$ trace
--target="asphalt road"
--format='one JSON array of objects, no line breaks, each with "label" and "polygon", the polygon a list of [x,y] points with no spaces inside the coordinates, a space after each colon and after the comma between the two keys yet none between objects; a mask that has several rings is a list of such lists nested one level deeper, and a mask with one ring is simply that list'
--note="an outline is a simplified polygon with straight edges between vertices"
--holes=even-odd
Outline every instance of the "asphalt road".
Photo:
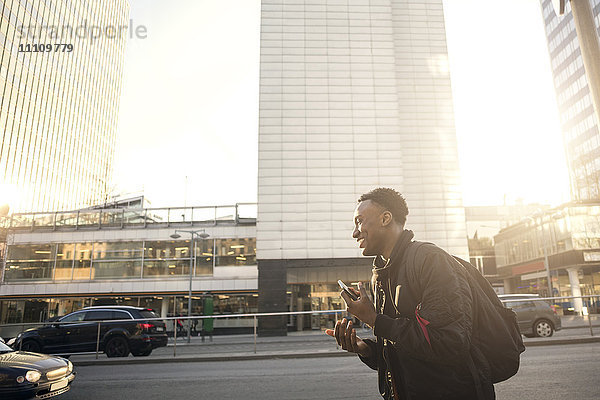
[{"label": "asphalt road", "polygon": [[[173,349],[173,339],[169,340],[170,346],[155,349],[150,357],[163,356],[172,356],[175,351],[178,356],[205,355],[236,353],[252,353],[254,349],[254,342],[252,337],[248,335],[233,335],[227,337],[215,336],[212,342],[207,339],[203,343],[199,337],[192,337],[194,346],[187,346],[186,338],[177,339],[177,348]],[[332,350],[336,349],[335,341],[320,331],[315,333],[298,336],[289,336],[277,338],[258,338],[257,349],[258,354],[269,352],[295,352],[307,350],[317,352]],[[588,337],[590,333],[589,328],[564,329],[555,333],[554,338]],[[70,359],[75,363],[81,360],[93,360],[96,356],[88,355],[75,355]],[[368,330],[359,330],[358,334],[362,337],[372,337],[372,332]],[[594,334],[600,337],[600,327],[594,327]],[[100,354],[99,359],[106,359],[105,354]],[[542,338],[538,340],[551,340]]]},{"label": "asphalt road", "polygon": [[[70,392],[59,398],[63,400],[84,399],[88,400],[125,399],[129,400],[178,399],[258,399],[263,400],[278,399],[378,399],[375,372],[370,370],[354,357],[334,357],[301,359],[179,363],[175,362],[153,364],[94,366],[77,367],[78,376]],[[531,347],[523,354],[521,369],[517,375],[506,382],[496,385],[497,396],[499,400],[559,399],[596,400],[600,398],[600,343]]]}]

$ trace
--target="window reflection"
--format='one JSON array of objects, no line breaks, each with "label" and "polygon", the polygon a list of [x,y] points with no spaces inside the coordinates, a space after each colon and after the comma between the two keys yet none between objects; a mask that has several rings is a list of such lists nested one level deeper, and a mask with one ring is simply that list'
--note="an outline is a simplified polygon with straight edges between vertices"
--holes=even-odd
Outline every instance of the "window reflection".
[{"label": "window reflection", "polygon": [[189,276],[189,259],[187,260],[144,260],[144,277],[169,276]]},{"label": "window reflection", "polygon": [[196,241],[195,252],[195,261],[196,265],[195,276],[211,276],[213,273],[213,261],[214,256],[213,247],[214,240],[211,239],[207,240],[200,240]]},{"label": "window reflection", "polygon": [[77,243],[75,246],[75,256],[73,272],[73,280],[89,280],[90,278],[91,260],[93,247],[93,243]]},{"label": "window reflection", "polygon": [[54,275],[54,280],[71,280],[73,275],[73,266],[75,254],[75,244],[68,243],[66,244],[58,243],[56,251],[56,261]]},{"label": "window reflection", "polygon": [[256,265],[256,238],[233,238],[231,239],[216,239],[216,245],[217,251],[216,266],[235,266]]},{"label": "window reflection", "polygon": [[54,257],[54,244],[40,244],[38,245],[22,245],[10,246],[8,250],[5,275],[5,280],[41,280],[52,279],[52,272]]},{"label": "window reflection", "polygon": [[149,241],[145,242],[144,255],[145,259],[157,259],[180,258],[189,258],[189,254],[190,240],[181,240],[179,241]]},{"label": "window reflection", "polygon": [[[17,245],[8,246],[6,269],[4,276],[5,281],[26,280],[49,280],[53,279],[58,281],[115,278],[132,278],[166,276],[181,276],[189,274],[190,254],[190,240],[165,241],[129,241],[73,243],[60,243]],[[197,240],[195,244],[195,276],[213,276],[213,266],[248,266],[256,265],[256,238],[232,238],[230,239],[219,239]]]}]

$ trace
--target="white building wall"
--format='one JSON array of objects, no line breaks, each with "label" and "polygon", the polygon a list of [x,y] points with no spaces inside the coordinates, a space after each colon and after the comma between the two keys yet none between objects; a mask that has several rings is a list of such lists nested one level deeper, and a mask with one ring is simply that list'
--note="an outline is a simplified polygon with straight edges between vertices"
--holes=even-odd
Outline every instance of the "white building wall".
[{"label": "white building wall", "polygon": [[339,258],[360,256],[355,241],[351,238],[353,210],[359,195],[377,186],[393,187],[405,195],[410,211],[407,228],[415,230],[418,239],[432,241],[458,255],[467,255],[467,242],[461,194],[442,4],[441,0],[400,1],[382,0],[344,1],[264,0],[262,4],[257,251],[257,259]]}]

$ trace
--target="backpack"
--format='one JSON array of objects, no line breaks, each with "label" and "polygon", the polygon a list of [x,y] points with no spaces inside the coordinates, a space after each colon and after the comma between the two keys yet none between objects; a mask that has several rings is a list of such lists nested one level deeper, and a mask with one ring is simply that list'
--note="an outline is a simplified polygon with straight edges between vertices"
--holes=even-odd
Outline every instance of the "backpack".
[{"label": "backpack", "polygon": [[[464,267],[471,290],[473,302],[472,307],[473,317],[472,345],[477,348],[487,360],[490,368],[490,376],[492,383],[497,383],[508,379],[517,373],[520,363],[520,355],[525,349],[518,326],[516,313],[509,308],[504,307],[491,285],[472,264],[458,257],[453,257]],[[417,248],[427,242],[413,242],[407,249],[407,260],[414,266]]]}]

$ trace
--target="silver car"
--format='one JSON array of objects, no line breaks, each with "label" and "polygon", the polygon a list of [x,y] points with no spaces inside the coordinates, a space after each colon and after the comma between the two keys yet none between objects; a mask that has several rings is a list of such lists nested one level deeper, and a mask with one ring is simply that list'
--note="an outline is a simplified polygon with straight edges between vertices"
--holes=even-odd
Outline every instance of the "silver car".
[{"label": "silver car", "polygon": [[520,332],[527,337],[551,337],[555,331],[562,329],[560,318],[553,307],[547,301],[539,300],[540,296],[536,294],[506,294],[504,295],[499,295],[499,297],[506,307],[513,309],[517,315]]}]

